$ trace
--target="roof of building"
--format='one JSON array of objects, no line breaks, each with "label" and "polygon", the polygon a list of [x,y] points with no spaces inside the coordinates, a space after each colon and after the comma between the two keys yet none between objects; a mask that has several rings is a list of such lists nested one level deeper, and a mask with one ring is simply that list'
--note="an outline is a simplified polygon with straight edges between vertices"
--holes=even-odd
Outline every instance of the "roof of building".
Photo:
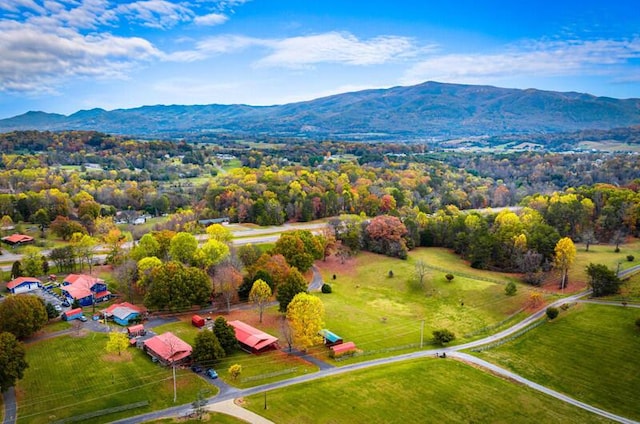
[{"label": "roof of building", "polygon": [[192,353],[192,347],[169,331],[165,333],[161,334],[144,341],[144,345],[163,360],[170,363],[178,361],[187,357]]},{"label": "roof of building", "polygon": [[146,311],[146,309],[142,307],[137,306],[128,302],[123,302],[111,305],[102,312],[109,317],[114,317],[119,319],[124,320],[134,314],[140,314]]},{"label": "roof of building", "polygon": [[92,295],[92,291],[87,288],[73,285],[66,285],[68,286],[64,286],[60,289],[67,292],[73,299],[82,299]]},{"label": "roof of building", "polygon": [[341,340],[342,340],[342,338],[334,333],[327,329],[323,329],[318,333],[324,338],[331,343],[335,343]]},{"label": "roof of building", "polygon": [[229,321],[228,324],[234,327],[236,337],[239,342],[256,350],[261,350],[278,341],[276,337],[272,336],[241,321],[235,320],[237,321]]},{"label": "roof of building", "polygon": [[82,314],[83,312],[82,308],[77,308],[69,310],[65,312],[64,311],[64,315],[68,317],[71,316],[75,315],[79,313]]},{"label": "roof of building", "polygon": [[7,283],[7,289],[11,290],[12,289],[24,283],[34,283],[34,282],[42,284],[42,282],[38,279],[34,277],[19,277]]},{"label": "roof of building", "polygon": [[141,331],[144,330],[144,325],[142,324],[136,324],[138,325],[129,326],[127,329],[129,333],[136,333]]},{"label": "roof of building", "polygon": [[34,238],[30,236],[21,234],[12,234],[14,235],[7,236],[2,238],[2,240],[8,243],[14,244],[19,243],[31,242],[34,241]]},{"label": "roof of building", "polygon": [[104,281],[93,276],[82,274],[70,274],[63,280],[68,284],[62,287],[62,290],[67,291],[72,298],[77,299],[85,298],[93,294],[91,290],[97,283],[104,283]]},{"label": "roof of building", "polygon": [[354,342],[347,342],[345,343],[332,346],[331,347],[332,351],[336,354],[356,349],[356,346]]}]

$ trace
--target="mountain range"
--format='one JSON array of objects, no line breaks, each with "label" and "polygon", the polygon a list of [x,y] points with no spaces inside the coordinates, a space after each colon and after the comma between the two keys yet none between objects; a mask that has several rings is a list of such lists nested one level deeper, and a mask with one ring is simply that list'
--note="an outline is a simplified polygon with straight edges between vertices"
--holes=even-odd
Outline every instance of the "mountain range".
[{"label": "mountain range", "polygon": [[0,120],[0,132],[19,130],[95,130],[108,133],[142,137],[178,137],[188,135],[224,132],[241,134],[346,139],[387,139],[448,138],[489,135],[550,133],[594,129],[607,129],[640,125],[640,99],[617,99],[573,92],[558,92],[533,89],[514,89],[485,86],[426,82],[418,85],[366,90],[340,94],[302,102],[271,106],[229,105],[160,105],[107,111],[102,109],[82,110],[68,116],[42,112],[30,112],[10,118]]}]

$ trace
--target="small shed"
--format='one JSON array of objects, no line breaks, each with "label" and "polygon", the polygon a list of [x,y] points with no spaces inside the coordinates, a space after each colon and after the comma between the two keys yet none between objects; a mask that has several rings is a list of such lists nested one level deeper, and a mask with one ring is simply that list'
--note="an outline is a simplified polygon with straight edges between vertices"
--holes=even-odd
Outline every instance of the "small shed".
[{"label": "small shed", "polygon": [[278,345],[277,343],[278,339],[277,338],[251,326],[241,321],[235,320],[227,323],[234,328],[236,337],[242,348],[247,351],[253,353],[259,353],[271,349],[277,349]]},{"label": "small shed", "polygon": [[103,314],[109,319],[113,319],[113,321],[120,325],[125,326],[129,325],[130,322],[140,318],[146,311],[146,309],[132,304],[128,302],[120,302],[122,303],[113,304],[103,311]]},{"label": "small shed", "polygon": [[134,325],[127,328],[128,337],[131,338],[144,335],[146,331],[143,324],[137,324],[139,325]]},{"label": "small shed", "polygon": [[332,346],[336,345],[341,344],[343,343],[343,339],[339,336],[332,332],[327,329],[323,329],[318,333],[323,337],[324,343],[327,346]]},{"label": "small shed", "polygon": [[351,352],[355,352],[356,348],[356,346],[354,342],[348,342],[336,345],[330,347],[331,351],[331,356],[333,357],[345,354]]},{"label": "small shed", "polygon": [[7,288],[12,294],[16,294],[29,292],[34,290],[43,285],[40,280],[36,278],[32,277],[19,277],[7,283]]},{"label": "small shed", "polygon": [[79,319],[82,315],[83,317],[83,312],[82,308],[76,308],[65,312],[62,315],[62,319],[66,321],[70,321],[75,319]]},{"label": "small shed", "polygon": [[193,326],[200,328],[204,326],[205,324],[205,319],[202,317],[198,315],[193,315],[191,321]]}]

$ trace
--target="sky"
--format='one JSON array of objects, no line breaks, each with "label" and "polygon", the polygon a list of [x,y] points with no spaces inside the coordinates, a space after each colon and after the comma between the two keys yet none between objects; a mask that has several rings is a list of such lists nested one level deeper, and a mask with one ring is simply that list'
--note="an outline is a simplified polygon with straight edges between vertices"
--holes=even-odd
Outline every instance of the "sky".
[{"label": "sky", "polygon": [[307,100],[344,92],[416,84],[428,81],[581,92],[619,98],[640,97],[640,8],[635,0],[535,0],[448,0],[364,0],[212,0],[171,1],[167,0],[0,0],[0,119],[32,111],[70,114],[82,109],[102,108],[108,110],[160,104],[228,104],[273,105]]}]

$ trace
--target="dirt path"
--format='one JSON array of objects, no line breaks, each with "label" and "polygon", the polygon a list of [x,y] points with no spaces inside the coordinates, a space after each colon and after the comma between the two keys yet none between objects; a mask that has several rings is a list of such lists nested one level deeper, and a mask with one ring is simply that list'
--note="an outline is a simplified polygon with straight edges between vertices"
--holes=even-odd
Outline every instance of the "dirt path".
[{"label": "dirt path", "polygon": [[234,399],[223,401],[206,407],[208,411],[218,412],[233,416],[252,424],[274,424],[273,422],[242,407],[237,405]]}]

